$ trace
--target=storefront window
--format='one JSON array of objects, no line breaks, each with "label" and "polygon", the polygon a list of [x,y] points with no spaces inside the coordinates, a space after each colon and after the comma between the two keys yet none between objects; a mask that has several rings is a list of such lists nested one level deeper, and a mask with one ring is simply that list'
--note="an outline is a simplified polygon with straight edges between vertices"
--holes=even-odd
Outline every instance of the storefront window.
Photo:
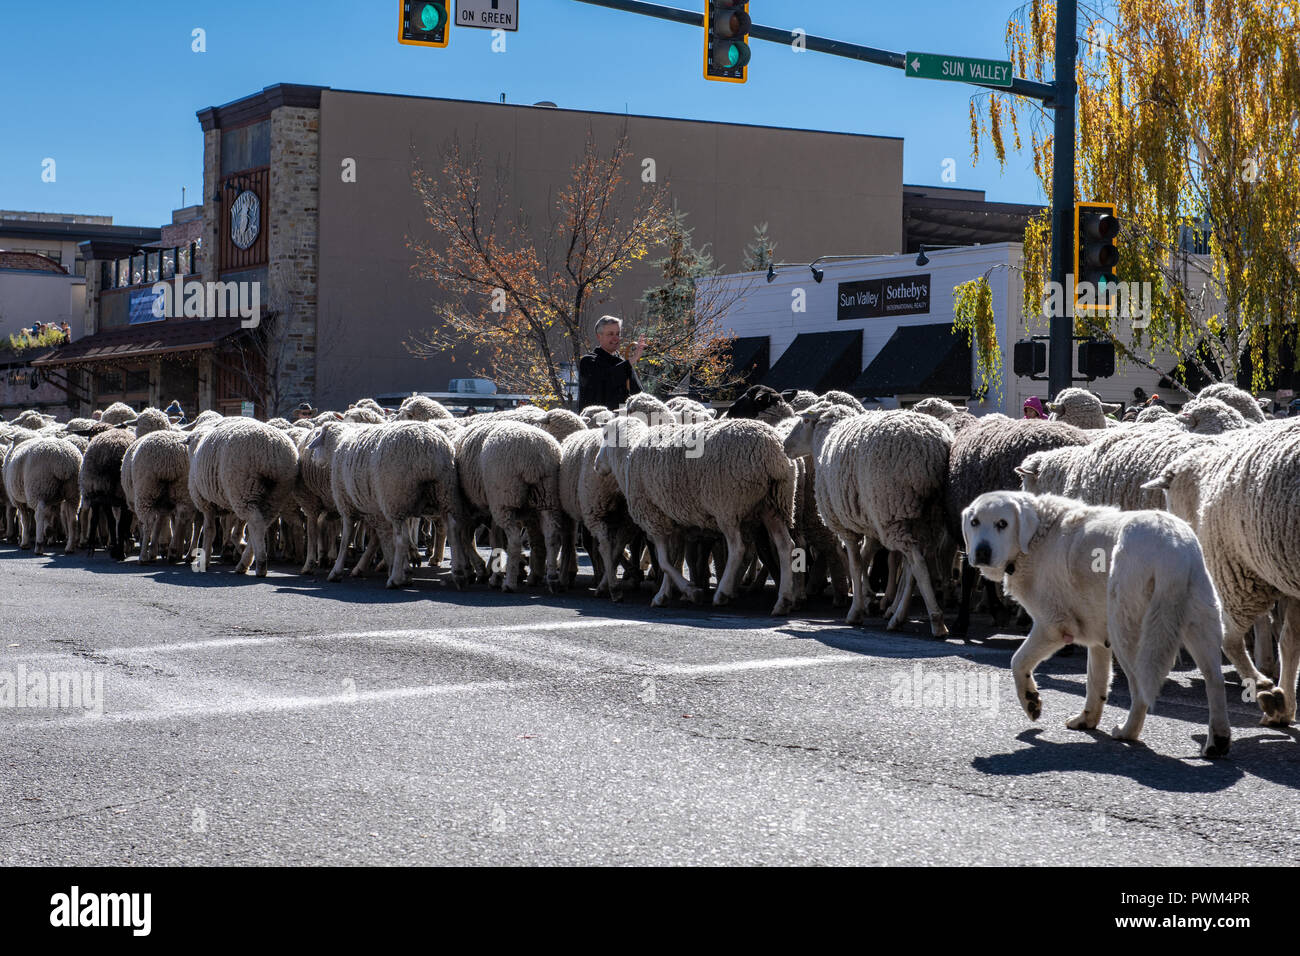
[{"label": "storefront window", "polygon": [[177,261],[177,272],[183,276],[192,273],[190,247],[186,246],[176,249]]},{"label": "storefront window", "polygon": [[154,283],[159,280],[160,270],[160,251],[155,250],[146,253],[145,283]]},{"label": "storefront window", "polygon": [[143,253],[137,253],[131,257],[131,285],[137,285],[144,282],[145,266]]},{"label": "storefront window", "polygon": [[131,262],[130,258],[117,259],[117,267],[116,288],[123,288],[130,285],[131,269]]},{"label": "storefront window", "polygon": [[162,250],[162,279],[167,280],[174,278],[176,270],[176,257],[177,251],[174,247]]}]

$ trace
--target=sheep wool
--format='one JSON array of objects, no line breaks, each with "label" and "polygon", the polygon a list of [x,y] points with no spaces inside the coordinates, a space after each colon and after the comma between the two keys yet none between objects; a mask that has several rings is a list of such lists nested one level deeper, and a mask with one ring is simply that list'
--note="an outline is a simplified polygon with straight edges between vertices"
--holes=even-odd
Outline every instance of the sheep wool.
[{"label": "sheep wool", "polygon": [[4,485],[6,493],[18,512],[23,531],[21,548],[33,547],[36,554],[43,554],[51,519],[55,513],[61,516],[67,536],[66,554],[75,548],[75,516],[80,496],[79,479],[82,456],[74,446],[58,437],[39,437],[16,445],[4,464]]},{"label": "sheep wool", "polygon": [[743,527],[753,521],[767,529],[780,564],[780,591],[773,615],[788,614],[794,607],[794,590],[791,560],[796,465],[787,458],[775,429],[760,421],[728,418],[697,425],[659,425],[644,428],[631,417],[607,423],[596,469],[617,477],[632,518],[654,543],[664,580],[652,604],[663,607],[675,587],[694,600],[704,593],[689,584],[669,556],[669,541],[680,529],[700,529],[720,533],[727,541],[727,559],[714,596],[714,605],[723,605],[733,600],[746,552]]},{"label": "sheep wool", "polygon": [[1095,395],[1082,388],[1072,387],[1061,390],[1053,402],[1047,403],[1047,408],[1052,414],[1054,420],[1062,421],[1083,429],[1103,429],[1109,427],[1107,415],[1121,410],[1120,404],[1104,403]]},{"label": "sheep wool", "polygon": [[[902,553],[924,598],[934,637],[948,634],[930,577],[926,556],[938,550],[943,534],[943,494],[953,436],[946,426],[931,416],[896,410],[857,415],[844,406],[820,406],[806,410],[785,444],[788,454],[814,454],[816,462],[815,494],[820,515],[846,546],[854,598],[845,621],[857,625],[866,617],[867,571],[876,552],[881,546]],[[901,625],[907,602],[901,601],[887,626],[892,630]]]},{"label": "sheep wool", "polygon": [[1165,492],[1170,510],[1193,526],[1200,539],[1215,586],[1223,602],[1225,621],[1224,650],[1242,678],[1256,681],[1258,701],[1270,722],[1287,723],[1294,719],[1296,678],[1300,665],[1294,648],[1283,647],[1282,678],[1277,689],[1255,667],[1245,650],[1244,637],[1253,622],[1279,598],[1300,599],[1300,512],[1296,506],[1296,489],[1300,487],[1300,420],[1292,419],[1280,427],[1251,428],[1233,435],[1233,440],[1204,445],[1169,464],[1148,486]]},{"label": "sheep wool", "polygon": [[[130,503],[140,525],[140,563],[151,563],[156,557],[164,522],[171,521],[172,531],[169,541],[170,559],[189,561],[191,548],[190,533],[196,511],[189,492],[189,476],[190,462],[186,434],[172,429],[149,431],[134,443],[127,452],[131,462]],[[124,486],[127,472],[127,457],[123,459]]]},{"label": "sheep wool", "polygon": [[192,500],[203,516],[203,536],[194,570],[206,571],[210,561],[217,528],[217,512],[228,512],[247,525],[247,546],[235,569],[235,573],[243,573],[253,564],[259,577],[267,574],[269,525],[290,504],[298,469],[297,447],[285,432],[251,418],[238,417],[225,419],[192,436],[189,489]]},{"label": "sheep wool", "polygon": [[1232,431],[1248,428],[1250,424],[1236,408],[1215,397],[1198,397],[1185,405],[1177,416],[1178,420],[1192,433],[1204,435],[1217,435]]},{"label": "sheep wool", "polygon": [[1214,398],[1223,402],[1240,413],[1244,420],[1249,424],[1263,423],[1266,418],[1256,399],[1247,392],[1240,389],[1230,383],[1216,383],[1205,387],[1197,395],[1198,399]]}]

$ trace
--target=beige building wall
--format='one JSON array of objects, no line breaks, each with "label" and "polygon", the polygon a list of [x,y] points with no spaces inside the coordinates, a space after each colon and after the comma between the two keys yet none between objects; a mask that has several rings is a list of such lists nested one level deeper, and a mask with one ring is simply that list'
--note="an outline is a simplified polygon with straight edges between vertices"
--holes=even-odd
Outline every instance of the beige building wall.
[{"label": "beige building wall", "polygon": [[[440,152],[456,135],[464,146],[477,141],[488,169],[508,169],[506,215],[523,212],[538,235],[546,232],[555,193],[567,183],[590,131],[605,154],[626,127],[633,159],[624,172],[631,186],[639,187],[645,159],[653,159],[657,176],[689,218],[696,245],[708,244],[720,268],[737,271],[756,224],[767,222],[780,260],[806,262],[821,255],[897,253],[902,249],[902,139],[593,113],[552,108],[441,100],[326,90],[321,93],[320,148],[319,299],[317,317],[317,405],[331,408],[361,396],[408,390],[445,390],[451,377],[470,377],[475,364],[467,356],[415,359],[401,342],[432,322],[432,306],[443,297],[436,283],[414,279],[407,242],[431,235],[410,178],[412,150],[430,170],[441,170]],[[616,284],[607,303],[592,305],[590,322],[606,311],[628,316],[638,310],[637,299],[656,279],[647,262],[630,269]],[[343,160],[355,160],[356,182],[343,182]]]}]

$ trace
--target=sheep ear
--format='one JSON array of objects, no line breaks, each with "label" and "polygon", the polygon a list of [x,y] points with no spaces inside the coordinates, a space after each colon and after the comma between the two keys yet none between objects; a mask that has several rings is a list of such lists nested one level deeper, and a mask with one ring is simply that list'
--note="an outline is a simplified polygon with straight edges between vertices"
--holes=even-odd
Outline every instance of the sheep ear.
[{"label": "sheep ear", "polygon": [[1141,487],[1145,490],[1158,491],[1168,490],[1172,483],[1172,474],[1168,470],[1156,478],[1143,484]]},{"label": "sheep ear", "polygon": [[1056,414],[1060,409],[1059,404],[1051,402],[1047,402],[1049,403],[1044,403],[1045,407],[1049,413]]},{"label": "sheep ear", "polygon": [[1118,413],[1123,406],[1119,403],[1102,403],[1102,409],[1105,414]]},{"label": "sheep ear", "polygon": [[1035,478],[1039,475],[1036,465],[1032,465],[1023,464],[1014,468],[1016,473],[1022,477],[1028,477]]},{"label": "sheep ear", "polygon": [[1040,523],[1038,514],[1031,497],[1016,498],[1020,552],[1027,552],[1030,542]]}]

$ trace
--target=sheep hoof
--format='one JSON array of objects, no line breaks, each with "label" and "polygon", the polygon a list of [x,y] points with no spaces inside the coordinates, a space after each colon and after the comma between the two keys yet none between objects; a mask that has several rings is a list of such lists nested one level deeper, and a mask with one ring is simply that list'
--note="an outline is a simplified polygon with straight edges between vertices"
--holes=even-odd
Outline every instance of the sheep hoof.
[{"label": "sheep hoof", "polygon": [[883,609],[880,603],[877,600],[873,599],[866,605],[866,615],[873,617],[883,616]]},{"label": "sheep hoof", "polygon": [[625,596],[625,591],[621,588],[610,590],[609,597],[612,603],[623,603]]},{"label": "sheep hoof", "polygon": [[845,623],[851,626],[859,626],[865,621],[865,615],[861,609],[851,609],[845,619]]},{"label": "sheep hoof", "polygon": [[707,589],[691,587],[687,593],[687,597],[694,605],[701,606],[708,602],[708,597]]},{"label": "sheep hoof", "polygon": [[781,616],[788,615],[792,609],[792,602],[783,598],[777,603],[772,612],[773,616]]},{"label": "sheep hoof", "polygon": [[546,586],[549,593],[554,594],[565,589],[557,574],[552,573],[546,576]]},{"label": "sheep hoof", "polygon": [[891,618],[886,624],[886,631],[897,631],[901,625],[901,622],[893,618]]},{"label": "sheep hoof", "polygon": [[949,632],[943,620],[941,614],[936,621],[932,619],[931,624],[932,636],[941,639],[948,637]]},{"label": "sheep hoof", "polygon": [[453,572],[451,578],[452,584],[457,591],[464,591],[468,587],[469,581],[469,575],[463,572]]},{"label": "sheep hoof", "polygon": [[340,581],[342,577],[342,573],[335,571],[331,571],[327,577],[328,582],[336,582]]},{"label": "sheep hoof", "polygon": [[268,567],[266,561],[257,562],[256,571],[256,577],[266,577],[268,572]]},{"label": "sheep hoof", "polygon": [[667,599],[661,594],[657,593],[651,602],[651,606],[657,608],[663,608],[667,603]]},{"label": "sheep hoof", "polygon": [[731,603],[732,597],[720,589],[715,592],[713,600],[714,606],[724,606]]}]

